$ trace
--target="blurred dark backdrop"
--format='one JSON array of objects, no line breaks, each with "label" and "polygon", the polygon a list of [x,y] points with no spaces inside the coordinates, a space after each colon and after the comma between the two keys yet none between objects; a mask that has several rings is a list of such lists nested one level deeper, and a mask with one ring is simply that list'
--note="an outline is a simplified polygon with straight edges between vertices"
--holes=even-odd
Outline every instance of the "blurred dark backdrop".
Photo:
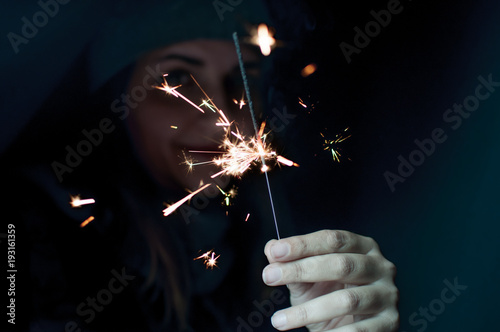
[{"label": "blurred dark backdrop", "polygon": [[[383,253],[398,266],[397,283],[401,293],[401,331],[465,331],[484,330],[496,326],[494,310],[499,290],[499,255],[497,247],[500,221],[498,193],[500,160],[499,119],[500,91],[495,91],[455,130],[442,119],[445,112],[474,93],[480,76],[500,82],[500,3],[492,0],[440,1],[406,0],[400,2],[401,12],[393,14],[389,24],[381,29],[359,53],[353,53],[349,64],[339,46],[343,42],[354,45],[355,27],[364,30],[366,24],[374,20],[371,11],[379,12],[395,1],[286,1],[269,1],[281,47],[274,51],[274,67],[267,92],[270,103],[269,112],[287,107],[288,113],[294,116],[284,130],[274,135],[282,141],[282,153],[300,164],[301,168],[285,169],[294,220],[280,220],[297,224],[300,233],[325,228],[341,228],[372,237],[379,243]],[[0,104],[2,115],[2,149],[11,143],[25,116],[19,112],[41,103],[52,82],[57,82],[102,18],[89,4],[69,3],[67,13],[58,16],[19,54],[13,53],[5,34],[19,27],[19,18],[36,5],[19,5],[16,9],[1,10],[2,44],[2,70]],[[447,137],[403,183],[396,183],[393,193],[383,175],[387,171],[397,174],[400,154],[406,159],[417,147],[413,141],[428,139],[435,128],[442,128]],[[352,136],[341,144],[341,163],[333,162],[331,152],[323,150],[321,133],[331,139],[348,127]],[[447,285],[443,280],[467,286],[451,303],[443,303],[440,296]],[[59,35],[65,42],[53,48],[44,47],[44,38]],[[315,62],[318,71],[305,78],[300,75],[301,68]],[[298,98],[308,105],[307,109],[299,105]],[[430,306],[428,317],[421,313]],[[60,30],[60,24],[68,26],[65,32]],[[63,38],[71,33],[75,38]]]},{"label": "blurred dark backdrop", "polygon": [[[339,1],[332,3],[309,1],[296,15],[303,20],[279,15],[284,26],[283,39],[300,37],[302,43],[289,45],[293,52],[281,56],[278,67],[283,80],[279,83],[297,115],[286,129],[286,152],[302,166],[293,170],[289,187],[297,222],[304,232],[326,227],[346,229],[376,238],[386,256],[398,266],[397,283],[401,293],[401,331],[467,331],[492,329],[496,321],[493,309],[498,295],[499,255],[497,247],[500,221],[498,192],[500,161],[499,119],[500,95],[498,88],[459,124],[444,121],[443,116],[455,103],[462,104],[467,97],[475,94],[479,75],[500,83],[500,3],[493,1],[400,1],[401,11],[358,53],[353,53],[349,64],[339,46],[343,41],[354,46],[355,26],[364,31],[365,25],[374,19],[370,12],[385,9],[391,1]],[[403,183],[395,183],[393,193],[383,175],[387,171],[398,175],[399,156],[406,158],[418,148],[414,141],[428,139],[435,128],[441,128],[447,137]],[[350,128],[351,137],[339,145],[342,149],[341,164],[334,162],[330,153],[322,150],[323,140],[319,133],[334,137],[346,127]],[[445,280],[466,287],[450,304],[440,299],[446,286]],[[306,78],[300,77],[300,70],[310,62],[317,63],[318,71]],[[298,97],[315,107],[308,112],[298,104]],[[290,12],[291,5],[284,4],[274,12]],[[292,29],[302,23],[302,34]]]}]

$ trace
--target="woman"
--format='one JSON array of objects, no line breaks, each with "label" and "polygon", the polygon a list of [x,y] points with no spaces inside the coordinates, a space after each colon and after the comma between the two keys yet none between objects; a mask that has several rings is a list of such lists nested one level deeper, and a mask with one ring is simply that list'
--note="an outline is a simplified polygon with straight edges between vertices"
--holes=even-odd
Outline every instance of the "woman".
[{"label": "woman", "polygon": [[[85,137],[93,137],[96,142],[93,152],[69,172],[53,163],[48,176],[46,162],[33,163],[20,172],[26,184],[47,198],[23,213],[22,218],[30,236],[30,268],[33,282],[31,328],[73,331],[83,330],[220,331],[267,330],[269,321],[257,318],[270,315],[273,327],[282,330],[304,327],[311,331],[396,331],[398,321],[397,290],[394,284],[395,266],[383,257],[374,240],[347,231],[329,230],[264,242],[272,236],[272,225],[254,201],[252,223],[236,223],[246,215],[242,207],[221,207],[218,201],[187,208],[166,219],[159,215],[164,200],[174,201],[185,195],[184,189],[196,189],[201,182],[208,183],[217,168],[210,166],[197,167],[189,174],[183,158],[207,161],[214,156],[188,152],[194,150],[217,150],[224,131],[216,125],[217,115],[208,111],[202,114],[182,100],[157,89],[164,79],[193,101],[203,96],[191,77],[197,80],[211,100],[237,124],[243,134],[251,135],[252,128],[247,109],[239,109],[232,100],[241,98],[242,89],[236,54],[230,37],[233,31],[243,33],[242,22],[260,23],[265,9],[258,3],[239,3],[234,14],[208,15],[214,8],[210,2],[189,1],[138,5],[132,2],[122,2],[90,48],[88,62],[91,107],[85,121]],[[283,301],[258,281],[257,270],[265,284],[272,287],[288,285],[291,307],[272,313]],[[95,197],[96,206],[71,209],[65,200],[69,193]],[[242,54],[250,75],[257,76],[258,53],[247,45]],[[221,254],[217,269],[208,272],[197,258],[205,251]],[[248,197],[245,192],[261,195],[254,186],[242,183],[239,197]],[[55,161],[68,158],[69,149],[56,151]],[[90,213],[96,219],[84,228],[77,227]],[[269,264],[262,269],[260,249],[264,251]],[[221,190],[229,188],[226,179],[219,179]],[[212,186],[199,196],[212,197]],[[77,136],[73,145],[84,147]],[[230,209],[231,222],[223,213]],[[102,136],[91,130],[97,125]],[[100,127],[104,117],[111,121]],[[273,301],[264,303],[270,293]]]}]

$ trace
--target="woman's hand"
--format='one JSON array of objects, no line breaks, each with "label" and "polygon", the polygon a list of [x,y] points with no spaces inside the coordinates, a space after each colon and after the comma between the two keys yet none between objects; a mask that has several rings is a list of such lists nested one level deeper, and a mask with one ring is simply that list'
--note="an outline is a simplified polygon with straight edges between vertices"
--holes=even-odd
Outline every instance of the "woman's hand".
[{"label": "woman's hand", "polygon": [[329,331],[343,332],[366,331],[390,332],[398,330],[399,314],[397,309],[398,291],[394,283],[396,270],[395,265],[383,257],[376,242],[372,239],[346,231],[332,230],[323,230],[311,234],[270,241],[265,245],[265,253],[270,263],[263,271],[263,280],[268,286],[287,285],[290,291],[291,307],[275,313],[272,318],[273,326],[281,331],[306,326],[310,332]]}]

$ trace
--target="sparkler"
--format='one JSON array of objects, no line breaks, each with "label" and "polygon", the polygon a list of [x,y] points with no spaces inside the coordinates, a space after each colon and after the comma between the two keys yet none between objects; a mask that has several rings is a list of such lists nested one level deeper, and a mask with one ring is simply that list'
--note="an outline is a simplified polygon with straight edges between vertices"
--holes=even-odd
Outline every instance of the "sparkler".
[{"label": "sparkler", "polygon": [[220,256],[221,255],[214,256],[216,255],[213,249],[204,253],[200,256],[195,258],[194,260],[204,259],[203,260],[203,262],[208,270],[209,267],[213,270],[214,267],[217,267],[217,260]]},{"label": "sparkler", "polygon": [[259,46],[262,54],[265,56],[268,56],[276,45],[276,41],[273,37],[266,24],[263,23],[258,26],[256,31],[252,33],[255,35],[250,39],[251,43]]},{"label": "sparkler", "polygon": [[200,187],[200,188],[193,192],[188,195],[182,199],[171,205],[167,206],[167,208],[163,210],[164,216],[168,216],[169,215],[173,212],[179,207],[198,193],[202,191],[211,185],[213,183],[209,183]]},{"label": "sparkler", "polygon": [[[238,57],[238,59],[246,94],[254,128],[256,133],[260,141],[259,131],[257,130],[257,126],[255,114],[253,109],[253,105],[252,100],[250,94],[250,90],[247,78],[245,69],[243,63],[242,55],[239,43],[238,38],[237,32],[233,32],[233,39]],[[267,172],[264,172],[266,180],[272,211],[274,221],[278,239],[279,241],[280,237],[274,206],[271,190],[268,177]],[[264,157],[261,153],[261,160],[263,169],[267,170]],[[265,28],[267,32],[267,25]]]},{"label": "sparkler", "polygon": [[[260,160],[262,172],[266,173],[269,168],[264,161],[269,160],[274,160],[278,163],[288,166],[294,166],[298,167],[299,165],[279,155],[268,146],[265,141],[266,136],[263,132],[265,125],[264,121],[256,137],[246,138],[237,132],[231,132],[232,136],[236,137],[236,141],[232,141],[229,137],[225,138],[222,145],[224,151],[220,157],[216,157],[212,162],[222,168],[221,170],[210,177],[214,178],[221,175],[240,176],[250,168],[254,164]],[[204,151],[195,151],[199,153]]]},{"label": "sparkler", "polygon": [[95,200],[91,198],[87,199],[80,199],[80,196],[78,195],[76,196],[69,196],[71,197],[71,201],[70,203],[72,207],[79,207],[83,205],[92,204],[96,203],[95,202]]},{"label": "sparkler", "polygon": [[[332,154],[333,160],[339,162],[340,164],[340,148],[336,145],[342,142],[351,137],[350,133],[349,135],[344,137],[342,133],[336,134],[334,140],[326,139],[322,132],[320,135],[324,138],[324,142],[323,144],[325,152],[326,150],[330,150]],[[346,133],[349,128],[350,127],[346,127],[343,132]]]},{"label": "sparkler", "polygon": [[[266,164],[266,160],[275,160],[278,165],[297,166],[299,165],[284,157],[279,155],[268,146],[265,140],[267,135],[264,132],[265,126],[265,122],[262,123],[259,130],[257,124],[249,89],[248,81],[244,67],[237,34],[236,31],[233,36],[248,104],[256,136],[248,138],[240,134],[237,128],[233,130],[230,129],[232,124],[222,110],[217,107],[201,87],[192,75],[190,76],[206,97],[201,105],[197,105],[177,91],[180,86],[171,87],[168,83],[165,78],[168,74],[163,75],[164,81],[161,86],[156,88],[183,99],[197,109],[204,113],[201,106],[207,107],[214,112],[219,114],[218,122],[214,124],[224,128],[226,134],[220,147],[221,151],[189,151],[200,153],[220,153],[220,156],[208,162],[196,163],[186,158],[185,162],[191,170],[193,166],[204,164],[212,163],[221,167],[221,171],[211,176],[213,178],[224,174],[235,176],[240,176],[260,159],[261,169],[265,176],[275,225],[278,239],[280,238],[272,195],[267,172],[269,168]],[[265,25],[260,25],[258,29],[258,41],[264,54],[270,51],[275,42]],[[191,193],[179,201],[169,206],[163,211],[165,216],[169,215],[188,200],[211,184],[207,184]],[[244,95],[240,101],[235,101],[241,108],[246,105]],[[226,204],[230,203],[230,194],[224,192],[219,188],[226,197]],[[212,257],[214,265],[217,258]]]}]

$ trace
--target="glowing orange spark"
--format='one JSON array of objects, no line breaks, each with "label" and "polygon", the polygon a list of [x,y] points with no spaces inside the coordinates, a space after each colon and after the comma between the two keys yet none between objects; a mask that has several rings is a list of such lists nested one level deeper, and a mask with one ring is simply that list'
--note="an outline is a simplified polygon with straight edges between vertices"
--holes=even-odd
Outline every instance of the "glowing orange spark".
[{"label": "glowing orange spark", "polygon": [[318,66],[314,63],[312,63],[308,65],[301,70],[301,75],[304,77],[306,77],[312,74],[316,71],[317,67]]},{"label": "glowing orange spark", "polygon": [[203,262],[208,270],[209,267],[213,270],[214,267],[217,267],[217,259],[221,256],[219,255],[215,257],[216,254],[215,253],[213,250],[213,249],[204,253],[200,256],[194,259],[194,260],[203,259]]},{"label": "glowing orange spark", "polygon": [[248,213],[245,219],[245,222],[247,222],[250,216],[250,213]]},{"label": "glowing orange spark", "polygon": [[167,208],[163,210],[164,216],[168,216],[183,204],[187,201],[189,200],[198,193],[205,189],[212,184],[210,183],[203,186],[196,190],[177,202],[173,204],[168,206]]},{"label": "glowing orange spark", "polygon": [[173,125],[169,127],[173,129],[178,129],[178,127]]},{"label": "glowing orange spark", "polygon": [[215,256],[214,258],[215,254],[216,253],[212,252],[211,257],[206,261],[205,262],[207,270],[209,266],[213,271],[214,266],[215,267],[217,267],[217,260],[220,256],[219,254],[216,258]]},{"label": "glowing orange spark", "polygon": [[214,251],[212,250],[210,250],[204,253],[200,256],[193,259],[193,260],[197,260],[201,259],[205,260],[209,259],[210,254]]},{"label": "glowing orange spark", "polygon": [[239,101],[235,99],[233,99],[233,102],[238,105],[239,105],[239,108],[242,109],[242,107],[246,105],[246,103],[244,99],[244,96],[242,96],[242,97]]},{"label": "glowing orange spark", "polygon": [[95,202],[95,200],[91,198],[89,199],[80,199],[80,196],[78,195],[76,196],[71,196],[71,200],[70,205],[71,203],[72,207],[79,207],[83,205],[92,204],[96,203]]},{"label": "glowing orange spark", "polygon": [[260,24],[257,28],[256,34],[252,39],[252,43],[259,46],[262,54],[267,57],[271,52],[272,48],[276,45],[276,41],[273,37],[266,24]]},{"label": "glowing orange spark", "polygon": [[[279,155],[268,146],[265,141],[266,134],[264,134],[265,122],[263,122],[256,137],[246,138],[237,131],[231,131],[224,139],[220,147],[222,151],[216,151],[222,155],[213,159],[211,163],[218,166],[222,169],[210,177],[215,178],[222,175],[240,176],[253,165],[266,160],[274,160],[280,164],[288,166],[298,166],[298,164]],[[262,172],[267,172],[270,168],[265,164],[261,167]],[[213,153],[209,151],[191,151],[189,152],[208,153]],[[237,139],[230,139],[234,137]]]},{"label": "glowing orange spark", "polygon": [[299,98],[299,104],[305,108],[307,108],[307,106],[299,96],[298,100]]},{"label": "glowing orange spark", "polygon": [[93,216],[91,216],[88,218],[80,224],[81,229],[82,228],[86,226],[88,224],[95,219]]}]

